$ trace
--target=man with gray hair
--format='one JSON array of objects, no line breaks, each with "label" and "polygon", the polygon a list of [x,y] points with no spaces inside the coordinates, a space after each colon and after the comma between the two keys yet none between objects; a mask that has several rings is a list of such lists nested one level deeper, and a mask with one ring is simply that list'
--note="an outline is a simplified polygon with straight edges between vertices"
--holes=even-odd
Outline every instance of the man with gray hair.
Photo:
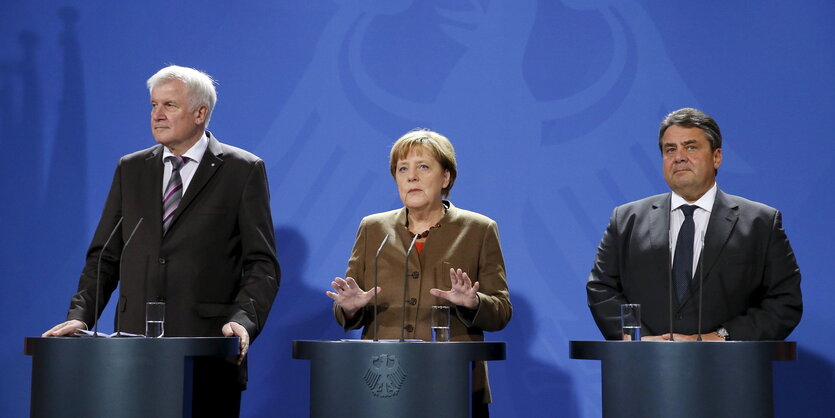
[{"label": "man with gray hair", "polygon": [[615,207],[601,242],[586,286],[589,307],[600,330],[606,339],[626,339],[621,329],[620,304],[641,304],[641,335],[643,340],[784,340],[799,322],[802,310],[799,267],[782,225],[780,212],[763,204],[725,193],[717,187],[716,178],[722,159],[722,137],[717,123],[708,115],[696,109],[684,108],[671,113],[661,123],[658,142],[662,157],[664,178],[672,191]]},{"label": "man with gray hair", "polygon": [[[262,330],[278,289],[280,273],[276,255],[266,172],[263,161],[249,152],[221,143],[206,129],[217,98],[213,80],[206,74],[195,69],[171,65],[160,70],[147,81],[150,94],[152,134],[158,145],[122,157],[118,164],[102,215],[88,251],[76,294],[72,297],[66,321],[44,333],[44,337],[72,335],[95,324],[114,290],[121,280],[115,328],[124,332],[141,334],[145,332],[145,303],[151,301],[164,301],[166,305],[164,336],[236,336],[240,338],[240,355],[236,364],[221,359],[195,358],[192,412],[196,416],[239,416],[241,391],[246,385],[246,354],[251,344]],[[97,270],[100,261],[100,284],[97,293]],[[124,245],[136,227],[129,248]]]}]

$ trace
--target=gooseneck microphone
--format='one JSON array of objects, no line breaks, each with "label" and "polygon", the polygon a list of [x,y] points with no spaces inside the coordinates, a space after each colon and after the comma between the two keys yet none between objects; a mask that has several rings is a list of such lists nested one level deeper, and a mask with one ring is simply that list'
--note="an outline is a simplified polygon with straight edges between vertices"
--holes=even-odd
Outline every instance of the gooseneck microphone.
[{"label": "gooseneck microphone", "polygon": [[[125,252],[128,246],[144,219],[142,216],[138,221],[128,238],[123,245],[122,250],[119,261],[119,281],[121,284],[122,270],[122,261],[123,261]],[[120,305],[117,301],[116,312],[116,337],[121,337],[121,331],[120,333],[121,325],[121,316],[119,312],[120,310]],[[121,300],[121,294],[120,297]]]},{"label": "gooseneck microphone", "polygon": [[373,316],[374,326],[373,341],[378,341],[378,324],[377,320],[378,300],[378,294],[377,290],[378,284],[378,258],[389,237],[389,234],[386,234],[377,251],[374,258],[374,284],[373,284],[375,293],[374,296],[374,305]]},{"label": "gooseneck microphone", "polygon": [[125,217],[120,217],[117,223],[112,230],[99,252],[97,263],[96,276],[96,287],[94,319],[95,322],[94,327],[94,337],[98,337],[98,333],[97,331],[98,327],[99,305],[100,283],[100,272],[102,257],[105,250],[119,228],[124,218]]},{"label": "gooseneck microphone", "polygon": [[705,236],[706,230],[703,230],[701,236],[701,248],[699,258],[699,264],[698,268],[699,272],[699,281],[698,310],[697,341],[702,341],[702,308],[703,304],[702,293],[702,289],[704,277],[704,262],[705,240]]},{"label": "gooseneck microphone", "polygon": [[420,234],[416,234],[412,240],[405,255],[404,268],[403,298],[402,299],[403,305],[402,312],[402,316],[401,335],[400,342],[405,341],[405,332],[406,304],[406,300],[408,285],[408,261],[409,257]]},{"label": "gooseneck microphone", "polygon": [[673,289],[672,266],[672,259],[673,249],[671,241],[668,248],[669,250],[668,252],[667,265],[669,296],[669,322],[670,330],[669,328],[670,341],[674,341],[673,332]]}]

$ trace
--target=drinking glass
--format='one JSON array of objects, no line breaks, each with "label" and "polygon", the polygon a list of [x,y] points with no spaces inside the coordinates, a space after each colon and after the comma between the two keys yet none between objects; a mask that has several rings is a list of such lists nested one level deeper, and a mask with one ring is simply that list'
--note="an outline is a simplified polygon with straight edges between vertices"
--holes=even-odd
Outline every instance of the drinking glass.
[{"label": "drinking glass", "polygon": [[630,341],[641,341],[641,304],[621,304],[621,317],[623,340]]},{"label": "drinking glass", "polygon": [[450,310],[449,306],[432,306],[431,319],[431,324],[433,341],[438,342],[448,342],[450,338]]},{"label": "drinking glass", "polygon": [[146,302],[146,325],[145,336],[151,338],[158,338],[164,336],[165,302]]}]

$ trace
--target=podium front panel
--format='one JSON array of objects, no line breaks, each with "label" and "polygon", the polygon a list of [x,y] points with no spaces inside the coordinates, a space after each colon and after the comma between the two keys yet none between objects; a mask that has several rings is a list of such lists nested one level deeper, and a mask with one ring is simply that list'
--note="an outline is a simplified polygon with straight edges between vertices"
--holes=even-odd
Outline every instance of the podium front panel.
[{"label": "podium front panel", "polygon": [[30,417],[177,417],[190,416],[191,358],[198,356],[236,356],[239,350],[237,338],[214,337],[196,338],[73,338],[52,337],[48,338],[26,338],[24,352],[32,357],[32,387]]},{"label": "podium front panel", "polygon": [[469,417],[471,398],[471,361],[501,360],[505,359],[505,344],[501,342],[454,342],[440,343],[416,342],[325,341],[293,341],[293,358],[311,360],[311,417],[333,417],[352,416],[375,417]]},{"label": "podium front panel", "polygon": [[796,360],[796,343],[778,341],[756,342],[690,342],[570,341],[570,358],[601,360],[602,398],[603,417],[636,417],[659,416],[694,417],[773,417],[772,361]]}]

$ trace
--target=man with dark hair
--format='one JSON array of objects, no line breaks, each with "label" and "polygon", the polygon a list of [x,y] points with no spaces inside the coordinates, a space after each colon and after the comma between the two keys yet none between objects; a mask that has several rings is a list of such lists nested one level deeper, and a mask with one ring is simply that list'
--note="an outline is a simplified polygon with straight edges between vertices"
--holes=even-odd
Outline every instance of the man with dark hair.
[{"label": "man with dark hair", "polygon": [[[262,330],[277,292],[280,275],[275,248],[266,172],[263,161],[247,151],[221,143],[206,129],[217,97],[213,81],[208,75],[192,68],[170,66],[160,70],[147,81],[150,97],[150,123],[157,145],[125,156],[120,160],[78,284],[78,292],[72,297],[66,321],[45,332],[43,337],[72,335],[95,324],[118,283],[120,288],[116,319],[122,332],[144,334],[145,303],[149,301],[166,301],[165,336],[235,336],[240,338],[240,356],[235,364],[219,358],[205,357],[194,358],[193,416],[238,417],[242,390],[246,383],[246,352]],[[141,220],[129,247],[124,244]],[[109,236],[115,230],[114,238],[105,246]],[[99,260],[101,285],[97,281]]]},{"label": "man with dark hair", "polygon": [[[621,339],[620,304],[635,303],[642,305],[641,332],[644,340],[695,340],[699,335],[699,285],[703,296],[701,340],[781,340],[786,338],[799,322],[802,312],[799,268],[781,222],[780,212],[763,204],[725,193],[717,187],[716,176],[722,161],[722,138],[718,125],[710,116],[696,109],[684,108],[671,113],[661,123],[659,138],[664,176],[672,192],[641,199],[615,208],[600,244],[587,284],[588,303],[595,321],[606,339]],[[672,308],[672,329],[669,321]]]}]

